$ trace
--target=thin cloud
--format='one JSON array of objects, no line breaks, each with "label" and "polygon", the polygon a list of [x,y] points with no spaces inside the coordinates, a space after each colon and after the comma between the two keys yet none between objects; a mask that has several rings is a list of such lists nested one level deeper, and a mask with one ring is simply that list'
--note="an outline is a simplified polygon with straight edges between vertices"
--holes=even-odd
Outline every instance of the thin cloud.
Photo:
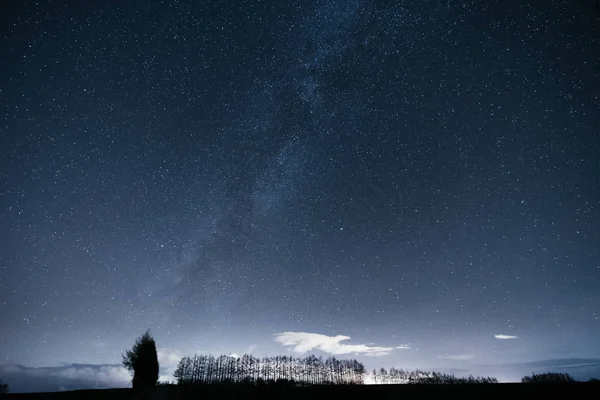
[{"label": "thin cloud", "polygon": [[518,336],[508,335],[501,334],[497,334],[493,336],[497,339],[503,340],[507,340],[518,339]]},{"label": "thin cloud", "polygon": [[526,365],[529,369],[545,370],[549,370],[573,368],[577,368],[592,367],[597,370],[600,370],[600,359],[594,358],[564,358],[560,359],[550,359],[526,362],[527,363],[516,363],[513,365],[521,366]]},{"label": "thin cloud", "polygon": [[444,355],[438,356],[438,358],[456,361],[462,361],[469,360],[474,358],[474,354],[466,354],[450,355],[446,354]]},{"label": "thin cloud", "polygon": [[396,346],[395,349],[404,350],[406,350],[411,349],[410,345],[398,345],[400,346]]},{"label": "thin cloud", "polygon": [[340,355],[344,354],[357,353],[364,354],[368,356],[383,356],[388,355],[393,351],[392,347],[371,346],[366,344],[346,344],[341,342],[351,338],[343,335],[329,336],[315,333],[297,332],[284,332],[275,334],[275,340],[284,346],[292,346],[294,351],[298,353],[305,353],[312,350],[318,350],[335,355]]}]

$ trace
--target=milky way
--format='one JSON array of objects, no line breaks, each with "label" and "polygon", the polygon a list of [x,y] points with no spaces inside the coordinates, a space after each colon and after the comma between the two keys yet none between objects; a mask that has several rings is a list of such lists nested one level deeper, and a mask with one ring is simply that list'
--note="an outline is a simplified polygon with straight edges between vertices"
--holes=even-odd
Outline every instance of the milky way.
[{"label": "milky way", "polygon": [[151,328],[158,344],[165,380],[182,355],[250,352],[259,356],[309,351],[319,355],[348,354],[373,367],[429,368],[463,374],[491,374],[510,381],[534,370],[560,369],[583,379],[600,372],[600,189],[599,10],[583,4],[526,5],[521,2],[353,1],[286,2],[281,1],[76,3],[16,2],[2,13],[0,101],[3,111],[0,129],[0,374],[16,380],[25,374],[77,376],[87,383],[61,382],[61,386],[90,385],[79,364],[86,364],[111,386],[128,378],[119,367],[120,355],[147,328]]}]

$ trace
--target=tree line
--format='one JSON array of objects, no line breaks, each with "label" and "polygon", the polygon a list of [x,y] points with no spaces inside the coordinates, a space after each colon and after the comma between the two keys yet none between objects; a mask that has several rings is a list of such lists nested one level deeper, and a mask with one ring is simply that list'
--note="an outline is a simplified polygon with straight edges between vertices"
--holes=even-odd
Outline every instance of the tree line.
[{"label": "tree line", "polygon": [[405,370],[392,367],[388,370],[382,368],[379,370],[373,369],[371,376],[374,384],[469,384],[498,383],[498,379],[491,377],[473,377],[472,375],[468,377],[457,377],[451,374],[418,370]]},{"label": "tree line", "polygon": [[[195,355],[191,357],[184,357],[180,362],[174,374],[178,384],[244,383],[259,384],[263,383],[288,382],[304,385],[334,384],[338,385],[351,384],[363,384],[367,373],[363,364],[355,360],[338,359],[331,357],[325,359],[312,355],[305,358],[299,358],[288,356],[281,356],[258,358],[247,354],[241,357],[236,357],[225,355],[215,357],[211,355]],[[375,384],[483,384],[499,383],[497,379],[492,377],[458,377],[448,374],[418,370],[407,370],[392,368],[388,370],[384,368],[372,371],[371,378]]]},{"label": "tree line", "polygon": [[[535,373],[530,376],[526,376],[522,377],[521,382],[524,383],[571,383],[576,382],[573,377],[566,373],[547,373],[535,374]],[[589,381],[594,382],[594,378]]]},{"label": "tree line", "polygon": [[210,355],[195,355],[191,357],[184,357],[180,362],[174,374],[178,384],[235,383],[251,383],[255,384],[281,382],[293,382],[297,384],[311,385],[328,384],[363,384],[366,371],[364,365],[356,360],[317,357],[313,355],[303,358],[288,356],[279,356],[259,358],[246,354],[241,357],[234,357],[230,355],[221,355],[217,357]]}]

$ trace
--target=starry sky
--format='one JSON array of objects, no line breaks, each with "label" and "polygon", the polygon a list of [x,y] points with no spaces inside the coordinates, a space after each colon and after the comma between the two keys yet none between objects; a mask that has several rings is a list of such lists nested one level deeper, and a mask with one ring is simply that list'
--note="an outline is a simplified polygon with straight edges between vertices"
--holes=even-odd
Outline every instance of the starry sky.
[{"label": "starry sky", "polygon": [[369,368],[390,366],[495,375],[499,380],[516,380],[531,371],[557,369],[582,378],[600,374],[600,33],[599,7],[593,2],[319,0],[315,1],[47,1],[4,2],[0,22],[0,374],[19,382],[17,375],[44,381],[78,379],[112,383],[129,378],[119,366],[121,355],[149,327],[157,341],[163,376],[168,377],[180,357],[196,353],[312,354],[358,358]]}]

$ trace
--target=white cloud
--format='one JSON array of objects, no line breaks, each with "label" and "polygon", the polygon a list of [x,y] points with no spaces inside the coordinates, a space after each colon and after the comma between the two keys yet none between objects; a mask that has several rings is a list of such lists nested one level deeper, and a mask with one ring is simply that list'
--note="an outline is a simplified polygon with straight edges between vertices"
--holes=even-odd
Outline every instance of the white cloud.
[{"label": "white cloud", "polygon": [[501,334],[497,334],[493,336],[497,339],[504,340],[518,339],[518,336],[508,335]]},{"label": "white cloud", "polygon": [[181,360],[182,356],[179,351],[174,349],[164,348],[158,348],[157,351],[157,355],[160,367],[166,368],[167,369],[171,368],[176,367],[180,360]]},{"label": "white cloud", "polygon": [[403,350],[411,349],[410,345],[406,344],[402,345],[400,345],[395,347],[396,349]]},{"label": "white cloud", "polygon": [[386,347],[372,346],[364,344],[345,344],[340,342],[351,339],[350,337],[342,335],[330,336],[315,333],[297,332],[282,332],[274,335],[276,341],[284,346],[293,346],[293,351],[300,353],[304,353],[313,350],[318,350],[335,355],[339,355],[353,353],[361,353],[370,356],[382,356],[389,355],[393,349],[392,347]]},{"label": "white cloud", "polygon": [[438,356],[438,358],[456,361],[460,361],[469,360],[474,358],[474,355],[470,354],[462,354],[452,355],[444,354],[446,355]]},{"label": "white cloud", "polygon": [[173,374],[179,362],[183,357],[181,353],[176,349],[164,348],[158,348],[157,353],[160,369],[159,381],[165,382],[166,381],[174,381]]}]

